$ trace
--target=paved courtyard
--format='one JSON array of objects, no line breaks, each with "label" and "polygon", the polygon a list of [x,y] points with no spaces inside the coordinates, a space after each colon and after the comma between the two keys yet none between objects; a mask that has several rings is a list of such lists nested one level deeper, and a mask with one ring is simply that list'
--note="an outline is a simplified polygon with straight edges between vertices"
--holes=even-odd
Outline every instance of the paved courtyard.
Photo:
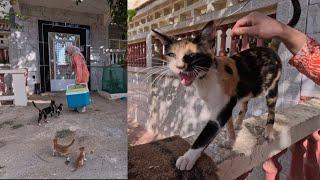
[{"label": "paved courtyard", "polygon": [[[45,96],[33,96],[29,98],[29,102],[27,107],[22,107],[0,106],[0,178],[100,178],[127,178],[127,107],[125,101],[112,101],[102,98],[96,94],[92,95],[93,104],[88,108],[86,113],[76,113],[65,108],[62,115],[57,118],[49,118],[49,123],[44,123],[39,127],[37,124],[38,111],[32,106],[31,100],[35,101],[39,107],[45,107],[52,98],[58,103],[66,104],[64,94],[49,94]],[[74,137],[76,141],[71,147],[71,163],[67,165],[64,157],[54,157],[52,154],[52,140],[57,133],[62,138],[58,140],[63,144],[68,144]],[[74,169],[74,162],[79,153],[79,146],[85,146],[87,154],[87,160],[84,166],[75,172],[71,171]]]}]

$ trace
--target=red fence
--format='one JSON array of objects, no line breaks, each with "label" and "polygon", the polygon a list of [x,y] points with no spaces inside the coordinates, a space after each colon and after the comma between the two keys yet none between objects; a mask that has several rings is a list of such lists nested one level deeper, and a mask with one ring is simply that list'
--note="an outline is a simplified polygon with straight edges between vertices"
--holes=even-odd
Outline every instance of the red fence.
[{"label": "red fence", "polygon": [[0,74],[0,94],[3,94],[5,91],[5,85],[4,78],[4,74]]},{"label": "red fence", "polygon": [[[232,37],[229,48],[227,48],[227,31],[231,29],[234,25],[236,23],[229,23],[231,24],[222,25],[217,27],[217,31],[220,31],[221,33],[220,37],[216,37],[220,39],[220,48],[219,46],[218,48],[216,44],[216,50],[220,51],[216,51],[216,55],[221,56],[231,55],[238,52],[253,46],[266,46],[265,40],[250,37],[246,36],[238,37]],[[146,42],[141,42],[139,43],[130,44],[128,45],[127,54],[127,62],[128,66],[135,67],[146,67]],[[186,37],[197,36],[200,32],[200,30],[196,30],[198,31],[193,31],[176,35],[176,37],[184,38]],[[159,56],[163,58],[161,53],[162,51],[162,47],[159,47],[160,51],[161,51]],[[276,19],[276,16],[277,15],[273,14],[269,16]]]},{"label": "red fence", "polygon": [[140,43],[128,44],[127,51],[127,65],[133,67],[146,67],[146,42],[142,42]]}]

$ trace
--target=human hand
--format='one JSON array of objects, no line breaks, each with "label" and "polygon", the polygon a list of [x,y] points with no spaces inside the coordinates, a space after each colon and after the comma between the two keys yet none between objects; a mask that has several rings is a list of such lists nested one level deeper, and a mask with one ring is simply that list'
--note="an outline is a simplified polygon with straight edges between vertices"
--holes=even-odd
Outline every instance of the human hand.
[{"label": "human hand", "polygon": [[267,39],[276,38],[282,41],[285,45],[291,52],[291,53],[296,54],[302,47],[306,43],[307,39],[305,34],[295,29],[276,20],[261,13],[257,12],[253,12],[248,15],[238,20],[232,29],[231,36],[239,35],[243,35],[256,36],[263,39]]},{"label": "human hand", "polygon": [[278,21],[270,17],[258,12],[253,12],[248,15],[238,20],[232,29],[231,36],[237,35],[241,35],[258,36],[259,38],[266,39],[270,39],[275,37],[278,38],[282,35],[283,31],[285,25]]}]

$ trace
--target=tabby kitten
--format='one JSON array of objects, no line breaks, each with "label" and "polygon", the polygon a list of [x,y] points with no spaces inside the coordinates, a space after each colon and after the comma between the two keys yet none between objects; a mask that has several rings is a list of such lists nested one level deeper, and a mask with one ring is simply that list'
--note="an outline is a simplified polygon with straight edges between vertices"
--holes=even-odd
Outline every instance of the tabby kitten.
[{"label": "tabby kitten", "polygon": [[57,153],[62,156],[67,157],[67,161],[69,161],[69,153],[70,155],[69,149],[73,144],[75,141],[75,139],[73,139],[71,143],[68,145],[64,145],[58,144],[58,139],[56,136],[53,140],[53,156],[57,155],[55,154]]},{"label": "tabby kitten", "polygon": [[75,171],[84,165],[84,161],[86,161],[85,149],[84,147],[80,147],[80,149],[79,147],[80,153],[76,161],[76,163],[74,171]]},{"label": "tabby kitten", "polygon": [[[262,95],[266,96],[268,111],[268,117],[264,135],[267,140],[272,141],[274,138],[274,132],[273,127],[275,116],[275,107],[278,95],[278,84],[281,74],[282,65],[281,60],[276,52],[269,48],[263,47],[259,47],[248,49],[230,57],[215,57],[214,48],[216,31],[213,22],[209,22],[202,30],[200,35],[194,38],[186,39],[179,39],[165,35],[153,30],[154,34],[164,45],[169,69],[179,77],[182,85],[187,86],[194,85],[200,98],[204,100],[211,113],[211,117],[206,125],[189,150],[176,161],[176,167],[181,170],[190,170],[205,149],[220,131],[223,126],[227,124],[230,139],[235,140],[235,134],[232,119],[232,111],[238,102],[243,104],[236,123],[239,128],[247,110],[247,106],[249,99]],[[294,15],[289,24],[293,26],[298,22],[301,12],[298,0],[292,0],[294,7]],[[279,47],[279,41],[273,41],[273,46]]]}]

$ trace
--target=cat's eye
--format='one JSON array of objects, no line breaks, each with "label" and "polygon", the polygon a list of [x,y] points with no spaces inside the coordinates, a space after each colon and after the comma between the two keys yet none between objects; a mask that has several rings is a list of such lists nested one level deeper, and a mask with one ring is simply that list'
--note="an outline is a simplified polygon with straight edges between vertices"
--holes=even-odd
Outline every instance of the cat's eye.
[{"label": "cat's eye", "polygon": [[175,57],[177,55],[174,53],[170,52],[166,54],[167,56],[171,57]]},{"label": "cat's eye", "polygon": [[187,55],[191,58],[194,58],[196,55],[196,53],[191,53]]}]

